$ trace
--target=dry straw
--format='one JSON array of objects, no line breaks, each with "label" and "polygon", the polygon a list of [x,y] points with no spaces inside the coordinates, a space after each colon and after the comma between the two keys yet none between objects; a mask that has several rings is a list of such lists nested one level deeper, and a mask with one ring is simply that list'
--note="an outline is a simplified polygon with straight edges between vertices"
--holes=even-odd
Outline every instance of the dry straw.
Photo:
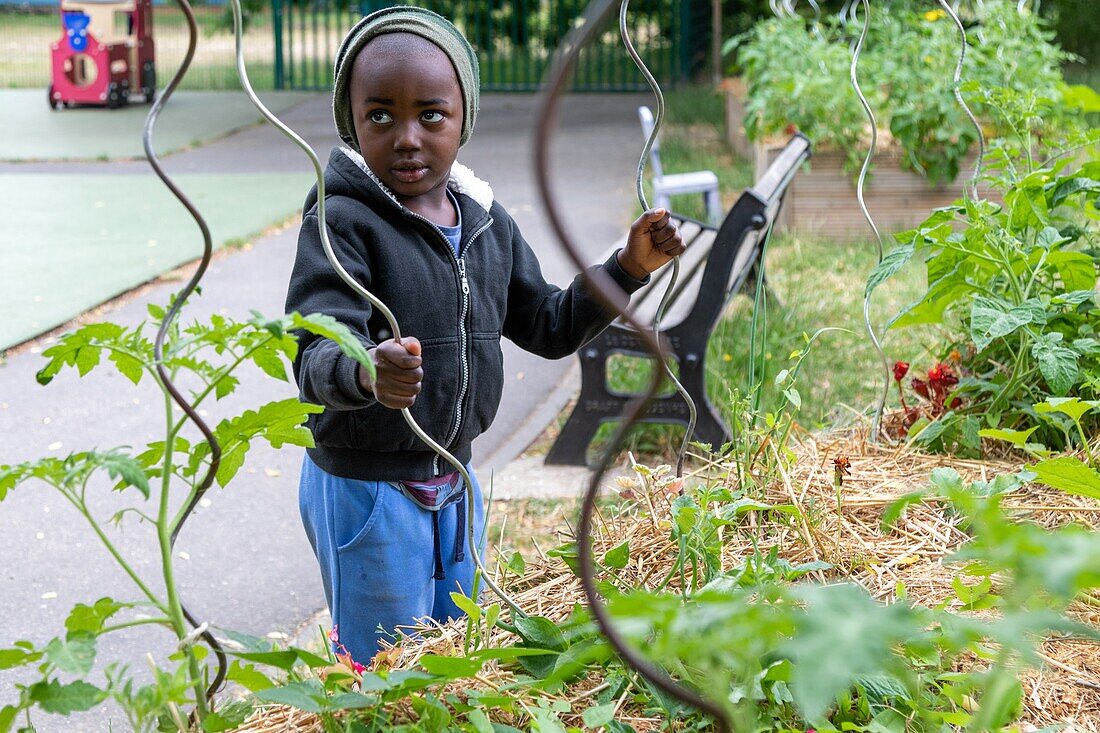
[{"label": "dry straw", "polygon": [[[798,505],[802,519],[786,524],[768,522],[764,516],[750,516],[743,531],[726,533],[722,567],[732,567],[753,551],[753,540],[765,552],[773,546],[792,564],[821,559],[837,568],[818,580],[841,577],[860,583],[876,598],[889,602],[901,582],[910,600],[927,606],[955,602],[952,581],[958,571],[941,562],[968,538],[957,526],[958,520],[932,501],[911,506],[888,533],[879,528],[883,509],[895,499],[926,485],[933,468],[951,466],[969,481],[1018,470],[1020,463],[1009,459],[978,461],[917,453],[905,448],[869,444],[860,433],[836,433],[804,437],[795,447],[796,460],[782,469],[762,500]],[[1047,640],[1040,649],[1043,667],[1023,673],[1025,705],[1020,731],[1061,724],[1066,731],[1100,731],[1100,646],[1087,640]],[[601,514],[594,542],[597,557],[628,540],[631,560],[618,574],[624,586],[651,587],[668,575],[678,553],[669,538],[668,511],[677,486],[665,473],[626,493],[636,497],[614,514]],[[541,553],[528,562],[524,576],[499,578],[524,609],[555,621],[564,621],[583,598],[579,580],[561,560]],[[1050,528],[1075,521],[1093,528],[1100,519],[1100,502],[1029,485],[1008,495],[1003,504],[1013,514]],[[371,664],[372,669],[412,669],[425,654],[449,655],[462,652],[466,623],[417,627],[416,635],[379,654]],[[237,733],[322,730],[317,717],[278,706],[258,710]],[[512,672],[490,662],[474,680],[464,680],[443,694],[473,687],[496,691],[512,680]],[[646,718],[625,694],[618,702],[616,717],[639,731],[658,730],[661,720]],[[687,481],[731,482],[730,465],[697,457],[696,468]],[[587,674],[558,696],[575,703],[606,688],[598,674]],[[849,459],[851,475],[845,478],[838,510],[833,461],[839,457]],[[1100,625],[1099,610],[1079,603],[1069,608],[1074,619]],[[486,644],[503,647],[518,641],[511,633],[495,628]],[[566,724],[584,727],[579,714],[562,718]],[[563,542],[572,538],[568,524],[561,532]],[[521,725],[524,721],[502,717],[499,722]],[[412,710],[394,709],[399,719]]]}]

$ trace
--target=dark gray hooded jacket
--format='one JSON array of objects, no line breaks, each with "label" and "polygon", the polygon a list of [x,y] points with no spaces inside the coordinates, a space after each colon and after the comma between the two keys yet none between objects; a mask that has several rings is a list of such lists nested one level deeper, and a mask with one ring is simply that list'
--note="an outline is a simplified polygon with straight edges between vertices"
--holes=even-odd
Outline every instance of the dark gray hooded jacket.
[{"label": "dark gray hooded jacket", "polygon": [[[505,210],[494,201],[490,187],[456,162],[449,185],[461,207],[462,224],[461,248],[457,257],[441,231],[431,222],[400,205],[353,150],[333,149],[325,174],[327,218],[331,243],[343,267],[393,311],[404,335],[417,337],[423,348],[423,385],[411,412],[426,432],[465,463],[471,459],[471,442],[490,426],[497,410],[504,381],[500,337],[505,336],[527,350],[553,360],[570,354],[605,328],[615,315],[591,294],[580,275],[564,291],[544,280],[538,260]],[[375,480],[420,480],[452,471],[410,430],[400,412],[383,406],[358,386],[357,364],[328,339],[299,332],[299,351],[293,367],[302,400],[327,408],[308,422],[317,444],[308,453],[322,469],[339,477]],[[286,312],[329,314],[350,328],[368,348],[392,337],[385,319],[338,277],[325,256],[318,231],[316,187],[306,199],[295,264],[286,299]],[[629,294],[645,283],[629,276],[613,256],[600,267]]]}]

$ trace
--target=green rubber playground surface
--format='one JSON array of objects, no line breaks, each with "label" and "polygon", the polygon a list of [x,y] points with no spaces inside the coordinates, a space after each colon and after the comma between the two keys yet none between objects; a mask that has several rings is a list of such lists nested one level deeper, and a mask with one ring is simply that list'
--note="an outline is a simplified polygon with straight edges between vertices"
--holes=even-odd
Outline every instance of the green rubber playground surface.
[{"label": "green rubber playground surface", "polygon": [[[150,106],[142,104],[133,104],[116,110],[94,107],[76,107],[51,111],[47,104],[47,90],[0,89],[0,161],[104,160],[126,158],[145,158],[140,135]],[[154,142],[158,154],[162,155],[217,138],[260,121],[260,115],[241,91],[231,92],[176,91],[158,119]],[[259,94],[265,103],[276,115],[316,95],[307,92],[269,92]]]},{"label": "green rubber playground surface", "polygon": [[[88,309],[202,254],[202,239],[195,222],[153,175],[72,175],[0,174],[0,200],[5,201],[5,223],[0,233],[0,351],[60,325]],[[216,246],[255,234],[298,210],[313,179],[309,174],[266,173],[262,174],[179,175],[173,178],[206,218]]]}]

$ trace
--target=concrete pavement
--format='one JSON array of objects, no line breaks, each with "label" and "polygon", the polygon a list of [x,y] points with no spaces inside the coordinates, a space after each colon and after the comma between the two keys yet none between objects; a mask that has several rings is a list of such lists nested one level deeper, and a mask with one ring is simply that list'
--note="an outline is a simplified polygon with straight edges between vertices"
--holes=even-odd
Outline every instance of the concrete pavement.
[{"label": "concrete pavement", "polygon": [[[180,535],[176,567],[186,602],[197,616],[218,626],[260,635],[289,633],[324,606],[318,574],[298,518],[296,488],[300,451],[255,445],[238,480],[226,490],[213,490]],[[42,642],[59,633],[70,606],[108,595],[120,600],[135,598],[127,579],[112,563],[74,510],[46,486],[34,484],[13,491],[0,507],[0,553],[6,558],[0,595],[0,647],[22,638]],[[146,381],[136,388],[106,368],[82,380],[67,372],[46,388],[36,386],[33,373],[42,366],[40,342],[9,357],[0,369],[0,464],[97,447],[136,446],[158,439],[163,423],[158,390]],[[634,112],[642,97],[577,95],[564,105],[554,174],[568,219],[594,259],[625,232],[633,210],[633,175],[641,140]],[[477,130],[459,158],[492,184],[498,199],[513,215],[542,260],[547,278],[564,285],[575,271],[559,252],[535,199],[529,138],[536,97],[484,96]],[[498,494],[521,495],[541,463],[509,474],[505,467],[553,418],[572,392],[568,378],[573,360],[546,362],[505,344],[506,382],[502,409],[493,428],[475,444],[475,464],[485,482],[491,474],[510,475],[508,490],[497,481]],[[203,282],[204,292],[184,314],[192,319],[216,312],[245,317],[252,308],[266,314],[280,313],[296,239],[295,227],[258,240],[250,249],[220,255]],[[266,125],[168,159],[170,171],[185,172],[309,170],[304,155]],[[244,373],[237,394],[206,407],[213,422],[264,402],[295,394],[294,388],[256,372]],[[164,634],[139,627],[104,640],[99,659],[123,658],[137,669],[146,650],[161,659],[169,650]],[[111,536],[141,571],[155,577],[160,562],[148,526],[130,517]],[[326,100],[321,98],[293,109],[287,120],[323,153],[335,142]],[[146,301],[164,303],[180,282],[160,283],[132,300],[106,308],[100,318],[127,324],[143,319]],[[109,711],[95,711],[68,719],[42,719],[41,731],[106,731]],[[118,496],[101,484],[92,487],[98,516],[107,518],[119,508]],[[581,472],[565,472],[545,490],[575,491]],[[10,689],[11,674],[1,673],[0,690]]]}]

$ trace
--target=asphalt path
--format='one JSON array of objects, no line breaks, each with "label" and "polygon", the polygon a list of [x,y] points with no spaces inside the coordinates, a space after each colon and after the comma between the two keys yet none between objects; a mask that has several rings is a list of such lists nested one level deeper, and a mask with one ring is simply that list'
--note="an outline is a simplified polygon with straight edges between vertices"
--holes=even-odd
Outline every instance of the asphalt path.
[{"label": "asphalt path", "polygon": [[[175,567],[185,601],[197,617],[217,626],[259,635],[289,634],[325,605],[317,570],[298,518],[296,492],[301,450],[255,445],[238,479],[228,489],[214,489],[185,527],[176,548]],[[108,595],[121,601],[137,598],[131,582],[113,563],[78,513],[48,486],[31,482],[11,492],[0,506],[0,556],[5,557],[0,588],[0,649],[22,638],[41,644],[60,633],[70,607]],[[34,382],[48,339],[19,350],[0,365],[0,464],[88,449],[143,445],[160,437],[165,420],[159,390],[146,379],[136,388],[108,366],[80,379],[69,369],[45,389]],[[634,110],[646,98],[633,95],[575,95],[565,102],[555,154],[554,178],[566,218],[594,260],[624,234],[634,211],[633,178],[642,141]],[[531,165],[531,138],[535,96],[484,96],[474,137],[458,158],[493,185],[497,198],[512,214],[541,258],[547,279],[565,285],[576,271],[559,250],[539,209]],[[475,464],[484,481],[518,454],[549,423],[569,394],[573,358],[550,363],[505,344],[506,387],[496,425],[475,444]],[[280,314],[298,232],[293,227],[257,241],[251,248],[219,256],[203,281],[203,293],[185,312],[185,318],[203,318],[214,312],[245,318],[251,310]],[[168,159],[170,172],[296,171],[309,170],[304,156],[271,128],[263,125]],[[295,389],[255,371],[244,371],[237,393],[205,407],[212,423],[271,400],[295,395]],[[100,646],[99,661],[121,659],[139,671],[147,652],[160,661],[172,650],[163,631],[139,627],[107,637]],[[151,527],[131,514],[108,534],[144,578],[159,577],[160,559]],[[290,111],[285,118],[319,150],[326,151],[335,143],[327,100],[322,96]],[[99,731],[128,728],[115,710],[103,709],[66,718],[39,716],[40,731]],[[144,319],[146,302],[164,303],[183,281],[155,285],[129,301],[104,309],[103,318],[130,325]],[[96,515],[103,520],[129,504],[135,495],[110,492],[107,482],[97,482],[89,493]],[[50,172],[122,172],[138,163],[49,165]],[[0,706],[11,699],[17,674],[0,673]]]}]

